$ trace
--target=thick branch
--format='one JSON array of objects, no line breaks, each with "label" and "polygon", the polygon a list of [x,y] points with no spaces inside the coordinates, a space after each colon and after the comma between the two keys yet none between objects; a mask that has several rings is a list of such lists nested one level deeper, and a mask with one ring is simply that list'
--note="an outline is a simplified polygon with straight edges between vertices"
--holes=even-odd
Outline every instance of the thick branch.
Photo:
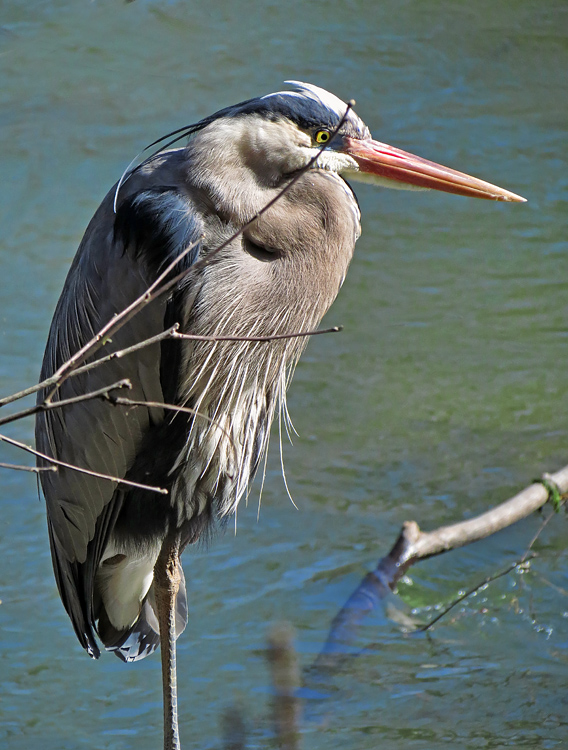
[{"label": "thick branch", "polygon": [[415,521],[405,522],[397,540],[387,556],[380,559],[376,569],[366,575],[334,619],[325,645],[316,662],[317,667],[333,667],[345,652],[345,646],[354,640],[357,628],[361,621],[384,600],[411,565],[419,561],[483,539],[521,520],[540,508],[551,498],[551,489],[562,494],[568,492],[568,465],[554,474],[544,476],[542,482],[535,482],[513,497],[488,511],[469,520],[436,529],[429,532],[422,532]]},{"label": "thick branch", "polygon": [[[439,528],[430,532],[422,532],[414,521],[405,522],[399,538],[388,556],[395,555],[398,566],[407,568],[415,562],[471,543],[491,535],[507,527],[528,516],[547,502],[550,493],[543,483],[535,482],[516,495],[505,502],[480,515],[466,521]],[[547,481],[556,486],[562,494],[568,491],[568,466],[553,474],[545,476]]]}]

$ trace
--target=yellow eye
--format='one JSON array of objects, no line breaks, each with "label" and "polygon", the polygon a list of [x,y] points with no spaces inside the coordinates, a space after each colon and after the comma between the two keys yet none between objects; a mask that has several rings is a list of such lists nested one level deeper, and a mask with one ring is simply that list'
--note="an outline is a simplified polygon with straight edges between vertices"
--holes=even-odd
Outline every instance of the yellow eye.
[{"label": "yellow eye", "polygon": [[319,144],[324,144],[328,142],[330,138],[330,134],[328,131],[324,130],[319,130],[315,135],[315,141]]}]

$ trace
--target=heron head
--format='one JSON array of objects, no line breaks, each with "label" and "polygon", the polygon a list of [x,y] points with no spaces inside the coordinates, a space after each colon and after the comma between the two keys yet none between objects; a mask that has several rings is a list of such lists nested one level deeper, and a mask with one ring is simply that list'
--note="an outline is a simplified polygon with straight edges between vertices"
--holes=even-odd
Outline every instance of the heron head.
[{"label": "heron head", "polygon": [[214,148],[217,158],[225,151],[229,167],[252,170],[259,182],[275,185],[285,176],[304,168],[315,158],[312,167],[337,173],[348,179],[369,182],[387,187],[407,189],[434,189],[466,196],[503,201],[525,201],[520,196],[486,182],[374,140],[367,126],[347,104],[333,94],[317,86],[295,81],[288,81],[296,90],[277,92],[243,102],[220,111],[200,124],[215,141]]}]

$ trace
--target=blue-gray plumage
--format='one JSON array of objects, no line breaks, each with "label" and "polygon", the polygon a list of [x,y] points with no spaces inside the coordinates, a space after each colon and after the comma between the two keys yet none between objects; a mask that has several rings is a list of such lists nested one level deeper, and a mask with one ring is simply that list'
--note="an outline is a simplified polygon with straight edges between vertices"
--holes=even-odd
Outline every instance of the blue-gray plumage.
[{"label": "blue-gray plumage", "polygon": [[[522,200],[509,192],[372,140],[368,128],[340,99],[312,85],[296,84],[296,91],[279,92],[230,107],[175,133],[176,139],[190,135],[187,147],[158,152],[132,171],[105,198],[90,223],[70,271],[51,325],[41,377],[49,377],[105,324],[146,290],[165,267],[194,245],[174,271],[188,270],[169,296],[156,299],[125,324],[95,356],[116,352],[178,324],[183,332],[208,336],[265,336],[314,330],[333,301],[344,279],[359,232],[359,212],[355,196],[344,178],[364,179],[392,186],[403,184],[501,200]],[[42,473],[54,570],[61,597],[82,646],[95,658],[100,654],[97,639],[127,662],[140,658],[157,648],[161,628],[173,644],[188,619],[185,589],[177,553],[232,514],[249,486],[268,445],[269,429],[277,408],[285,409],[286,387],[306,340],[300,337],[264,342],[243,341],[163,341],[64,381],[57,393],[59,400],[90,392],[127,377],[132,383],[131,399],[188,406],[197,414],[175,413],[153,405],[126,409],[96,399],[39,414],[36,433],[38,450],[70,464],[169,490],[165,496],[61,468],[57,473]],[[248,222],[317,156],[316,160],[279,200],[205,264],[198,264]],[[173,572],[178,576],[168,591],[168,605],[161,604],[162,580]],[[178,747],[177,731],[171,730],[166,747]],[[175,630],[170,610],[176,606]]]}]

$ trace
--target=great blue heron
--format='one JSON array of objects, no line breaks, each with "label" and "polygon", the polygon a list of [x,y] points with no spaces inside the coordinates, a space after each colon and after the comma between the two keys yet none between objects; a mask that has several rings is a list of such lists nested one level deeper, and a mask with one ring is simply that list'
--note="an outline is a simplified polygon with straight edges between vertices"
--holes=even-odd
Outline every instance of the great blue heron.
[{"label": "great blue heron", "polygon": [[[274,93],[229,107],[175,133],[191,136],[186,147],[156,152],[109,192],[90,223],[71,268],[53,319],[43,364],[42,379],[51,375],[107,322],[147,289],[162,269],[191,246],[175,271],[188,271],[168,295],[149,304],[117,331],[95,357],[126,348],[178,322],[182,331],[209,336],[268,336],[314,330],[332,303],[344,279],[360,231],[358,203],[346,179],[362,179],[388,186],[416,186],[495,200],[522,201],[520,197],[492,185],[372,140],[368,127],[343,101],[317,86],[291,81],[296,90]],[[220,520],[233,514],[255,473],[268,444],[269,428],[306,340],[298,337],[269,341],[163,341],[64,381],[54,397],[64,399],[90,392],[126,377],[132,382],[132,400],[183,405],[196,412],[173,413],[152,405],[125,410],[96,399],[41,413],[37,421],[37,447],[43,453],[75,466],[168,489],[166,496],[62,468],[41,474],[55,575],[61,598],[81,644],[93,658],[100,655],[97,639],[127,662],[151,654],[163,636],[165,747],[178,748],[174,687],[169,684],[176,639],[187,621],[186,592],[178,554]],[[290,190],[220,250],[212,254],[287,186]]]}]

